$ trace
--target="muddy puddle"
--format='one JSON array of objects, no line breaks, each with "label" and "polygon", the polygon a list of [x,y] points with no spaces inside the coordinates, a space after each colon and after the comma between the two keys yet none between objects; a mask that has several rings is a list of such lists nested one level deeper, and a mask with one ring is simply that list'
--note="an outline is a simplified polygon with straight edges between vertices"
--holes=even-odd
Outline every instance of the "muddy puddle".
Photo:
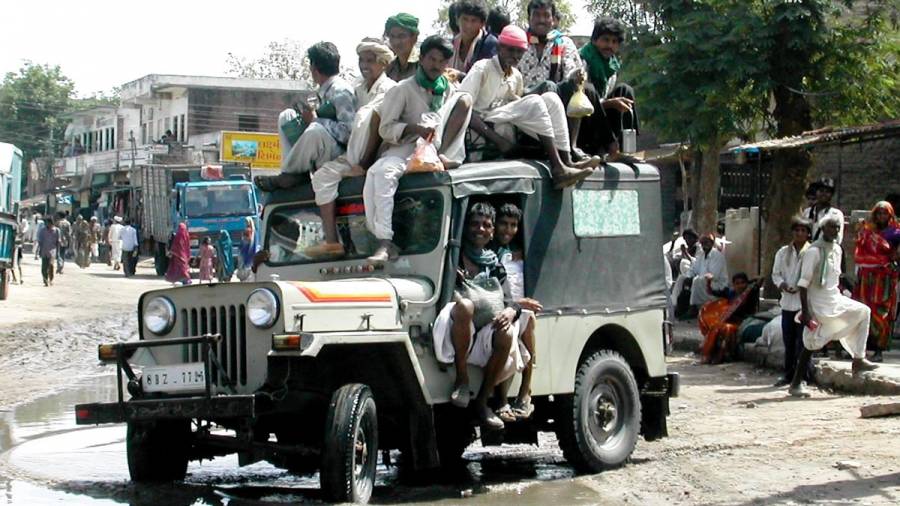
[{"label": "muddy puddle", "polygon": [[[40,398],[0,414],[0,504],[35,505],[53,503],[102,505],[113,504],[151,505],[230,505],[296,503],[320,503],[317,476],[297,477],[264,462],[240,468],[235,456],[190,463],[185,483],[148,486],[133,485],[129,482],[124,440],[125,426],[78,427],[74,421],[74,405],[83,402],[112,401],[116,398],[115,377],[106,375],[81,381],[64,391]],[[397,467],[379,465],[373,504],[514,504],[524,505],[609,503],[589,484],[573,477],[551,435],[544,434],[541,447],[507,446],[486,451],[476,442],[466,453],[467,466],[451,476],[435,476],[436,483],[411,483]]]}]

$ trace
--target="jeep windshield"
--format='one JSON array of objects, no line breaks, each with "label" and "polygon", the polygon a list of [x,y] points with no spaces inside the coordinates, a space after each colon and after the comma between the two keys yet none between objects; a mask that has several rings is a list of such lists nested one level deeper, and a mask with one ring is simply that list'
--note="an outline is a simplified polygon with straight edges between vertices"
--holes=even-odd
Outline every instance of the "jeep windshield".
[{"label": "jeep windshield", "polygon": [[[301,264],[335,260],[331,257],[313,258],[305,254],[306,249],[325,240],[317,205],[284,206],[275,209],[267,220],[266,248],[270,255],[269,265]],[[393,216],[394,242],[400,249],[400,255],[426,254],[437,247],[440,239],[445,200],[437,190],[397,193]],[[338,232],[347,253],[341,260],[363,259],[375,252],[379,241],[367,230],[364,205],[361,198],[339,200],[336,211]]]},{"label": "jeep windshield", "polygon": [[185,215],[190,218],[201,218],[239,216],[250,216],[256,213],[253,203],[251,186],[247,184],[239,185],[215,185],[192,187],[187,187],[185,198]]}]

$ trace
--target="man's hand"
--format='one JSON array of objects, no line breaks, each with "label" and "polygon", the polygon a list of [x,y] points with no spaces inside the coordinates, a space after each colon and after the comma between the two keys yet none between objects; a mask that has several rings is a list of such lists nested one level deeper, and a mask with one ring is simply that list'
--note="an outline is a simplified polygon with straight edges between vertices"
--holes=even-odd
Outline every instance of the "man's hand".
[{"label": "man's hand", "polygon": [[270,257],[268,250],[261,250],[255,254],[252,260],[252,264],[251,269],[253,273],[256,273],[259,266],[260,265],[268,261]]},{"label": "man's hand", "polygon": [[633,107],[633,100],[623,97],[617,97],[613,98],[607,99],[603,101],[603,107],[606,109],[613,109],[623,113],[631,111]]},{"label": "man's hand", "polygon": [[582,69],[572,74],[572,79],[573,83],[577,86],[581,86],[585,83],[587,76],[586,72]]},{"label": "man's hand", "polygon": [[790,294],[794,294],[798,292],[797,291],[796,289],[789,286],[786,282],[782,282],[779,286],[779,290]]},{"label": "man's hand", "polygon": [[714,275],[711,273],[707,273],[704,275],[704,279],[708,281],[712,281],[714,279]]},{"label": "man's hand", "polygon": [[428,127],[420,125],[409,125],[408,128],[410,131],[419,137],[426,139],[433,138],[435,134],[435,129],[432,127]]},{"label": "man's hand", "polygon": [[543,307],[540,302],[534,299],[528,298],[522,298],[516,302],[524,309],[529,310],[534,312],[538,312],[542,311]]},{"label": "man's hand", "polygon": [[811,317],[806,312],[802,311],[799,314],[799,320],[802,325],[806,326],[811,319]]},{"label": "man's hand", "polygon": [[494,318],[493,325],[494,329],[500,331],[504,332],[508,330],[512,324],[516,314],[515,310],[511,308],[506,308]]}]

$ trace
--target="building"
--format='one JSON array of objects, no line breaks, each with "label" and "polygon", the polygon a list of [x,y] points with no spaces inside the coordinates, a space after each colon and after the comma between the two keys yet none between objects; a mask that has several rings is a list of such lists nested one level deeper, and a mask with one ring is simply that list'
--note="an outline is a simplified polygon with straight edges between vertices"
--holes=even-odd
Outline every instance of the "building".
[{"label": "building", "polygon": [[84,209],[101,215],[127,213],[131,189],[141,183],[131,179],[132,170],[151,163],[217,163],[222,131],[277,132],[277,114],[310,93],[306,84],[300,81],[151,74],[121,86],[118,106],[101,106],[71,113],[66,131],[64,148],[59,158],[36,160],[30,171],[29,195],[41,202],[40,194],[53,195],[46,200],[53,209]]}]

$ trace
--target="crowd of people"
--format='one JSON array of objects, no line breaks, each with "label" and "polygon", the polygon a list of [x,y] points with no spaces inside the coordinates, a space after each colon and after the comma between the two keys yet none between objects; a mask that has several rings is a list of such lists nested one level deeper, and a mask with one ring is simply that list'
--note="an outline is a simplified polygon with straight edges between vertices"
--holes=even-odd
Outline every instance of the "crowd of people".
[{"label": "crowd of people", "polygon": [[234,242],[230,233],[224,230],[203,237],[200,241],[196,256],[192,256],[191,239],[187,225],[183,222],[178,224],[167,245],[167,265],[165,279],[170,282],[184,285],[192,283],[192,265],[197,265],[199,282],[211,283],[214,278],[219,282],[230,282],[236,274],[239,281],[251,281],[254,277],[254,260],[260,249],[256,227],[253,219],[247,216],[244,228],[240,234],[237,257],[234,256]]},{"label": "crowd of people", "polygon": [[[876,203],[866,220],[853,224],[856,236],[853,252],[855,270],[847,272],[843,242],[845,226],[845,215],[832,204],[836,183],[830,178],[824,177],[811,184],[807,192],[808,204],[790,223],[792,240],[776,252],[770,281],[780,292],[780,317],[770,323],[778,325],[785,349],[784,375],[776,385],[788,387],[792,396],[809,396],[804,384],[813,381],[811,358],[814,352],[838,341],[852,360],[852,372],[856,374],[876,368],[890,346],[898,311],[898,290],[900,283],[900,228],[893,205],[886,201]],[[761,280],[751,281],[745,273],[737,273],[729,280],[724,251],[726,242],[711,234],[700,236],[692,230],[685,230],[678,239],[666,245],[664,251],[670,282],[670,313],[689,318],[697,317],[704,340],[701,350],[703,362],[719,363],[734,355],[739,343],[739,333],[758,309]]]},{"label": "crowd of people", "polygon": [[483,0],[465,0],[452,3],[449,18],[453,39],[436,34],[425,38],[417,48],[420,31],[417,17],[402,12],[386,20],[382,37],[363,38],[356,50],[362,79],[355,87],[339,76],[341,56],[332,42],[315,43],[308,51],[312,78],[318,86],[316,96],[280,113],[278,120],[283,157],[280,175],[255,180],[263,192],[295,186],[309,177],[322,218],[324,241],[303,251],[310,258],[339,258],[346,254],[335,225],[335,203],[341,178],[365,175],[364,198],[367,227],[380,244],[368,260],[375,265],[395,260],[398,254],[392,227],[393,200],[401,177],[408,172],[452,170],[467,161],[507,157],[547,158],[555,187],[568,187],[588,177],[601,162],[628,158],[620,150],[623,128],[636,132],[638,128],[633,89],[617,80],[620,63],[616,55],[625,37],[624,23],[611,18],[597,19],[590,42],[581,49],[558,29],[560,13],[554,0],[531,0],[527,6],[529,25],[526,30],[510,23],[508,14],[499,9],[489,10]]}]

